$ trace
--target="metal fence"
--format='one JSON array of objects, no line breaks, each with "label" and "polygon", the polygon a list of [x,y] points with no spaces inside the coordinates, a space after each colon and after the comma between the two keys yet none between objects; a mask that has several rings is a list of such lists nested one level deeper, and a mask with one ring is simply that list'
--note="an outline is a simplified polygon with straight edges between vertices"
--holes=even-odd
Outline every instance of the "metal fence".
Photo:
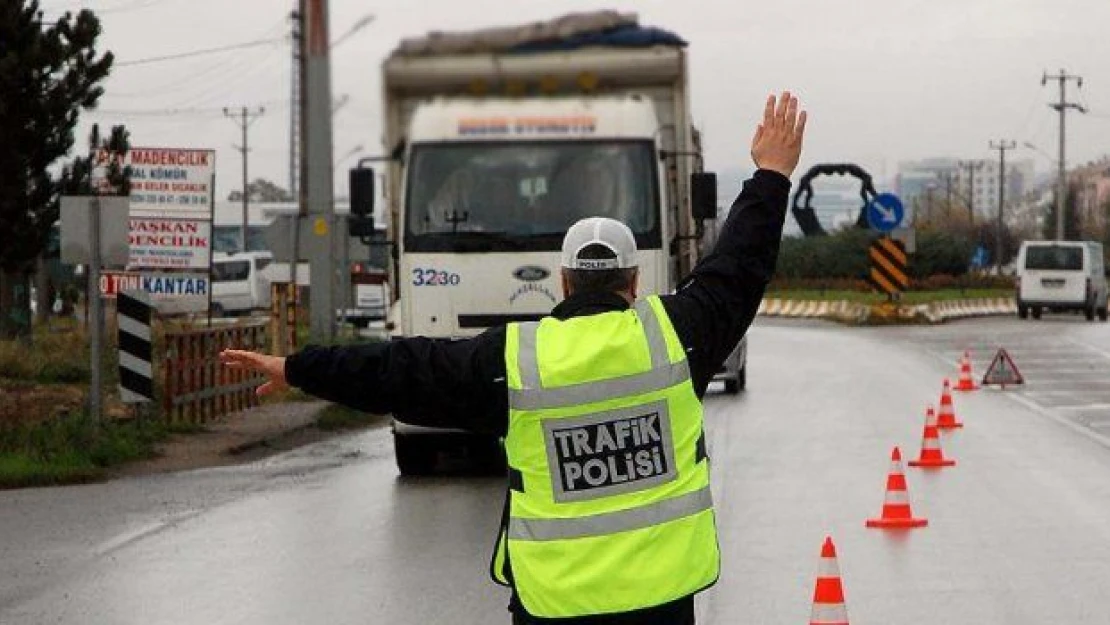
[{"label": "metal fence", "polygon": [[248,408],[259,403],[253,390],[264,381],[262,376],[241,370],[228,368],[219,363],[218,355],[224,348],[266,351],[268,321],[257,321],[229,326],[166,331],[164,336],[163,385],[162,397],[165,421],[169,423],[202,423],[220,416]]}]

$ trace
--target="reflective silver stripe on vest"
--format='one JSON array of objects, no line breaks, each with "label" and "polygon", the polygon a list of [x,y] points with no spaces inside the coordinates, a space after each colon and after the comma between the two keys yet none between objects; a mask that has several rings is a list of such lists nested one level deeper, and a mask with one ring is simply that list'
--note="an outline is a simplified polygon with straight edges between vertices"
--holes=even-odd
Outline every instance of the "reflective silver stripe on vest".
[{"label": "reflective silver stripe on vest", "polygon": [[517,358],[521,384],[524,389],[539,389],[541,384],[536,349],[537,332],[539,326],[539,322],[525,322],[518,324],[519,333],[518,338],[519,345]]},{"label": "reflective silver stripe on vest", "polygon": [[621,511],[567,519],[532,519],[516,517],[510,517],[507,535],[510,540],[531,541],[548,541],[602,536],[650,527],[673,521],[711,509],[712,499],[709,485],[699,490],[649,505]]},{"label": "reflective silver stripe on vest", "polygon": [[670,363],[661,323],[655,311],[646,299],[636,303],[635,310],[643,326],[648,343],[653,368],[647,372],[599,381],[546,389],[541,388],[536,348],[537,322],[520,323],[517,360],[522,389],[509,389],[509,407],[516,410],[536,410],[558,408],[602,401],[613,398],[648,393],[665,389],[689,380],[690,376],[688,364],[684,357],[679,363]]},{"label": "reflective silver stripe on vest", "polygon": [[629,376],[550,389],[509,389],[509,399],[510,407],[515,410],[536,410],[558,408],[596,402],[614,398],[643,394],[668,388],[689,380],[689,370],[685,360],[662,368]]},{"label": "reflective silver stripe on vest", "polygon": [[635,309],[646,334],[653,368],[657,369],[669,365],[667,347],[660,321],[649,301],[645,299],[636,303]]}]

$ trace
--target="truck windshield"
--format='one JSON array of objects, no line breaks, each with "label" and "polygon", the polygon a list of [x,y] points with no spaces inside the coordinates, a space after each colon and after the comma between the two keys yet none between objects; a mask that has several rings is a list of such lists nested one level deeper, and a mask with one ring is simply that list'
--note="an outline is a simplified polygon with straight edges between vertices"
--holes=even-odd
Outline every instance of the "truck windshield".
[{"label": "truck windshield", "polygon": [[430,144],[413,146],[406,216],[406,248],[415,251],[485,251],[491,249],[534,250],[557,249],[565,232],[577,219],[593,216],[609,216],[628,225],[643,247],[658,247],[660,215],[653,144],[647,141],[569,142]]},{"label": "truck windshield", "polygon": [[1082,248],[1077,246],[1045,246],[1028,246],[1026,253],[1025,269],[1030,270],[1054,270],[1081,271],[1083,267],[1083,259]]}]

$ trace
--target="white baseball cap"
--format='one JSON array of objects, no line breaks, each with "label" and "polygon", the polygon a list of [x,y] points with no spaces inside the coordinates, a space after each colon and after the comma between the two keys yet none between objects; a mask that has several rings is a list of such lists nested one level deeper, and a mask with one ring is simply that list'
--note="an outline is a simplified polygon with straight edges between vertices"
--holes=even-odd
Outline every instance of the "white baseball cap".
[{"label": "white baseball cap", "polygon": [[[637,246],[633,233],[626,225],[613,219],[601,217],[592,217],[580,220],[569,228],[563,240],[561,265],[566,268],[578,270],[606,270],[632,268],[637,266],[636,254]],[[599,245],[609,249],[613,254],[613,258],[580,258],[579,254],[590,245]]]}]

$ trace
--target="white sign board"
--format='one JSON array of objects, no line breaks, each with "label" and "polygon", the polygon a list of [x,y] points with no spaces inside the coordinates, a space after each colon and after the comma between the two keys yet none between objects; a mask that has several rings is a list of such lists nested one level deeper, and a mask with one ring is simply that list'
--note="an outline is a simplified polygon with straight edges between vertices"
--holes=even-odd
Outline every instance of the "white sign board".
[{"label": "white sign board", "polygon": [[162,314],[168,314],[207,311],[211,284],[208,275],[199,273],[113,272],[105,272],[101,277],[100,285],[102,297],[113,298],[120,292],[126,290],[143,292],[149,295],[152,302]]},{"label": "white sign board", "polygon": [[[143,148],[135,147],[125,154],[119,167],[131,166],[131,216],[194,219],[210,219],[213,177],[215,169],[215,151],[202,149]],[[109,157],[108,151],[98,151],[95,175],[101,188],[107,185],[104,178]]]},{"label": "white sign board", "polygon": [[89,236],[91,232],[91,212],[94,199],[98,202],[100,215],[100,241],[102,266],[123,267],[128,261],[128,198],[116,196],[105,196],[97,198],[90,196],[62,196],[60,204],[60,253],[62,262],[70,264],[89,264],[91,260]]},{"label": "white sign board", "polygon": [[176,269],[205,269],[209,267],[211,244],[211,222],[207,220],[191,220],[152,218],[137,218],[133,216],[130,220],[129,238],[130,252],[129,268]]}]

